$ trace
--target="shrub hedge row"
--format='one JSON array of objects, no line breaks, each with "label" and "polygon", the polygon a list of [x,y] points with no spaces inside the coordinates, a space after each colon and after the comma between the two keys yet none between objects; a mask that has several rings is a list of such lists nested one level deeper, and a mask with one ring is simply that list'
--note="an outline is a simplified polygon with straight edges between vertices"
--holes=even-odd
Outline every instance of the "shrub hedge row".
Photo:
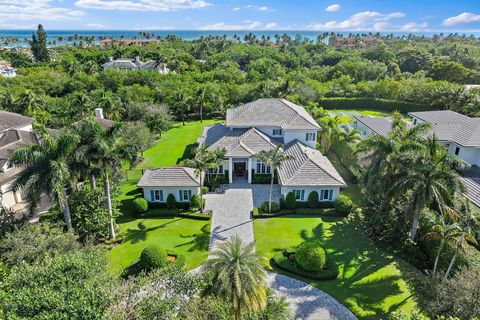
[{"label": "shrub hedge row", "polygon": [[323,270],[319,272],[310,272],[302,268],[297,264],[295,262],[288,259],[288,254],[295,253],[295,250],[289,250],[288,253],[286,251],[277,253],[273,256],[272,261],[274,265],[283,270],[309,279],[320,280],[333,280],[337,278],[339,274],[339,270],[337,265],[332,259],[327,259],[325,266]]},{"label": "shrub hedge row", "polygon": [[210,210],[208,211],[204,211],[204,213],[196,212],[180,212],[179,211],[178,216],[186,218],[194,219],[199,220],[210,220],[212,216],[212,211]]},{"label": "shrub hedge row", "polygon": [[252,212],[252,216],[256,219],[263,218],[269,218],[282,216],[287,215],[294,215],[317,216],[324,216],[341,217],[345,217],[347,214],[340,213],[332,208],[327,208],[325,209],[321,208],[313,209],[309,208],[287,209],[282,209],[278,212],[274,213],[268,213],[264,211],[260,208],[254,208]]},{"label": "shrub hedge row", "polygon": [[[252,169],[252,184],[270,184],[271,182],[271,174],[254,174],[254,172]],[[278,178],[276,174],[274,177],[274,183],[277,184],[278,182]]]},{"label": "shrub hedge row", "polygon": [[390,111],[388,112],[398,111],[404,113],[419,111],[424,111],[435,110],[432,106],[414,103],[405,102],[393,100],[386,100],[386,99],[358,97],[348,98],[332,97],[334,98],[324,98],[320,101],[320,105],[326,109],[373,109],[381,111]]}]

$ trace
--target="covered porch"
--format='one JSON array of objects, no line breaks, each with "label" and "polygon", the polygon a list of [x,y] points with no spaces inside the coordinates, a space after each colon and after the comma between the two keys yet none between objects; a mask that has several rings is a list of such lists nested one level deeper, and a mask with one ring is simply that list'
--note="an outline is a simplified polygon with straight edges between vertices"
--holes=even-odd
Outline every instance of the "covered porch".
[{"label": "covered porch", "polygon": [[234,181],[239,182],[246,182],[250,184],[252,183],[253,160],[251,157],[246,158],[244,157],[227,157],[228,167],[228,176],[229,182],[231,185]]}]

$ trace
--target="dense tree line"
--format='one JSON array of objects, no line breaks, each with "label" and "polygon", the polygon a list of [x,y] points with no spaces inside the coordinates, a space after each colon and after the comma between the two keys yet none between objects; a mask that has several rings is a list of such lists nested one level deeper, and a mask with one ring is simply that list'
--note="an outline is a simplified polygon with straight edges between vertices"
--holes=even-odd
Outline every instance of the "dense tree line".
[{"label": "dense tree line", "polygon": [[[473,115],[478,114],[480,108],[475,90],[466,90],[464,83],[479,83],[480,52],[477,40],[455,36],[428,39],[419,37],[399,38],[384,37],[382,43],[366,49],[336,49],[323,43],[321,38],[316,43],[284,35],[272,40],[263,41],[252,35],[242,42],[224,37],[206,37],[193,41],[185,41],[172,37],[155,44],[132,46],[113,45],[107,49],[94,46],[83,48],[67,45],[48,49],[52,61],[39,57],[33,59],[27,54],[14,50],[1,53],[2,58],[9,60],[19,69],[19,76],[12,79],[0,79],[0,108],[34,116],[41,122],[53,127],[61,127],[80,119],[97,107],[104,107],[107,117],[116,120],[132,118],[130,106],[139,104],[166,105],[177,120],[194,117],[222,115],[226,108],[262,97],[283,97],[305,105],[313,104],[320,105],[325,97],[368,97],[418,103],[434,109],[451,109]],[[101,65],[111,57],[127,57],[166,62],[173,72],[167,76],[147,71],[124,72],[113,70],[102,70]],[[37,53],[36,44],[32,42],[32,53]],[[42,29],[34,38],[42,38]]]}]

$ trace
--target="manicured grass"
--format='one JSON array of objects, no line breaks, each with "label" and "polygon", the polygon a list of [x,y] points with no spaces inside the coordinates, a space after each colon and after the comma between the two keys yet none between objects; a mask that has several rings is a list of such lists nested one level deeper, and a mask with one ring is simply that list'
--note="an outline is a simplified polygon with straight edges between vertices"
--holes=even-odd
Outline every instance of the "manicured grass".
[{"label": "manicured grass", "polygon": [[[257,253],[269,259],[277,252],[289,247],[296,246],[306,240],[314,239],[322,242],[330,258],[335,260],[339,266],[340,274],[338,279],[330,281],[315,281],[297,277],[313,285],[330,294],[341,302],[361,319],[385,319],[387,314],[396,311],[410,313],[416,309],[416,304],[412,297],[412,292],[407,284],[419,274],[414,267],[382,250],[371,240],[363,232],[356,222],[333,217],[310,217],[306,215],[293,215],[274,218],[254,220],[254,225]],[[285,273],[277,269],[278,273]]]},{"label": "manicured grass", "polygon": [[[160,210],[152,210],[140,219],[133,217],[131,207],[133,199],[141,194],[136,185],[141,176],[144,169],[179,165],[182,161],[190,156],[196,140],[202,132],[204,126],[212,124],[215,120],[209,120],[202,122],[188,122],[186,126],[179,124],[163,134],[154,146],[145,152],[143,156],[144,160],[132,170],[126,172],[127,178],[120,187],[120,193],[118,197],[120,214],[117,221],[125,235],[125,242],[111,250],[109,254],[112,271],[119,272],[132,263],[138,258],[143,248],[152,243],[160,244],[166,249],[173,249],[186,255],[188,268],[194,268],[202,263],[207,256],[210,227],[210,222],[174,217],[164,217],[165,213]],[[145,224],[145,229],[138,228],[141,221]]]}]

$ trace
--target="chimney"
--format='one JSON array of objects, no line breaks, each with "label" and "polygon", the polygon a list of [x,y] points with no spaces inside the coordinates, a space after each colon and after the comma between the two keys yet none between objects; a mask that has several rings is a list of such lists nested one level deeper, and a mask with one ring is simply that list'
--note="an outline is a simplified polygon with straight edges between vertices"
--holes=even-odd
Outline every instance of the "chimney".
[{"label": "chimney", "polygon": [[110,63],[111,62],[113,61],[113,57],[111,55],[109,58]]},{"label": "chimney", "polygon": [[135,58],[135,62],[139,62],[140,61],[140,57],[137,55]]},{"label": "chimney", "polygon": [[95,117],[98,119],[104,119],[103,110],[102,108],[96,108],[95,111]]}]

